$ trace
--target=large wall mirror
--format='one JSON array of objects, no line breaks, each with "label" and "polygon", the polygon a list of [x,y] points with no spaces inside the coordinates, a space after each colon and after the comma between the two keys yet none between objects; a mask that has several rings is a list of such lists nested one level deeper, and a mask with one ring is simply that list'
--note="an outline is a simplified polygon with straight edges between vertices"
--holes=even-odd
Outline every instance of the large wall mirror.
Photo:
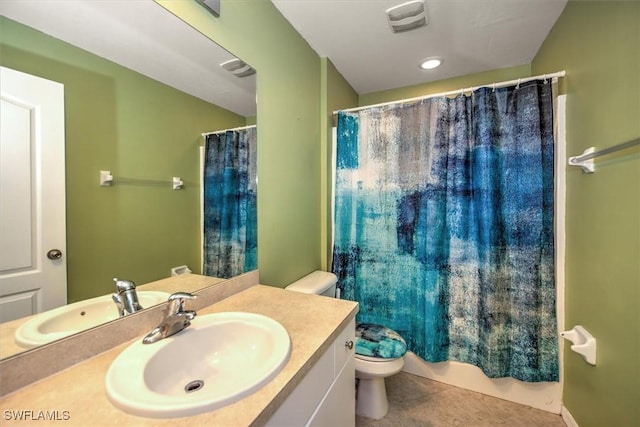
[{"label": "large wall mirror", "polygon": [[[203,133],[251,126],[256,124],[256,75],[251,73],[233,74],[219,65],[237,58],[151,0],[128,2],[113,0],[80,2],[39,0],[3,2],[0,8],[0,66],[64,84],[64,163],[66,222],[66,244],[61,247],[67,275],[65,302],[70,304],[115,292],[114,277],[135,281],[139,285],[169,277],[175,267],[187,266],[194,273],[202,274],[201,166]],[[3,319],[0,332],[12,332],[23,319]],[[108,170],[113,177],[113,186],[100,186],[100,171]],[[20,268],[0,273],[1,280],[20,276]],[[0,295],[0,303],[6,302],[19,293],[14,290]],[[21,351],[20,346],[11,352],[3,345],[0,357],[4,358]],[[184,186],[176,191],[172,184],[172,177],[180,177]],[[54,248],[36,248],[42,253]],[[3,191],[8,186],[3,177]],[[0,288],[10,288],[5,281]]]}]

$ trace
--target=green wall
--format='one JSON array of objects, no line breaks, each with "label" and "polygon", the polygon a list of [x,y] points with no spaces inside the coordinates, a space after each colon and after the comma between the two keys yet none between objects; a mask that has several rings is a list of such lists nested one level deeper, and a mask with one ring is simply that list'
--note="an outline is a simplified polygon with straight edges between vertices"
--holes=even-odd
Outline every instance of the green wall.
[{"label": "green wall", "polygon": [[281,15],[269,0],[221,0],[221,17],[215,18],[195,2],[176,0],[157,0],[157,2],[257,69],[258,172],[259,178],[258,203],[258,261],[261,283],[278,286],[283,286],[321,267],[321,207],[322,199],[320,186],[321,168],[320,119],[320,58]]},{"label": "green wall", "polygon": [[[4,66],[63,83],[65,92],[68,296],[69,303],[114,291],[113,277],[129,278],[140,284],[169,276],[171,267],[187,264],[196,272],[200,272],[199,167],[199,148],[202,132],[245,125],[245,118],[159,83],[118,65],[0,16],[0,62]],[[185,190],[174,191],[169,184],[161,186],[147,186],[124,184],[107,187],[99,187],[99,170],[111,170],[116,180],[120,177],[139,178],[170,181],[172,176],[180,176],[185,183]]]},{"label": "green wall", "polygon": [[[566,261],[565,324],[567,329],[580,323],[597,338],[597,366],[590,366],[565,343],[564,403],[580,427],[620,426],[627,427],[640,426],[640,147],[596,160],[596,173],[584,175],[580,168],[568,168],[567,173]],[[563,86],[567,97],[567,156],[580,155],[585,148],[593,146],[600,149],[640,138],[640,2],[596,2],[570,1],[532,63],[532,72],[537,74],[565,69],[567,73]]]}]

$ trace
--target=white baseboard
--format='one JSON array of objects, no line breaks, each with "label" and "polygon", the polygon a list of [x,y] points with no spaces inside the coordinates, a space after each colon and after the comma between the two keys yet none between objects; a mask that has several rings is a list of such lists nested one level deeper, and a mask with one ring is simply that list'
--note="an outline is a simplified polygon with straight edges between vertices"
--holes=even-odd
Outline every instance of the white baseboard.
[{"label": "white baseboard", "polygon": [[561,409],[561,415],[563,420],[568,427],[579,427],[577,423],[571,414],[565,406],[563,405]]}]

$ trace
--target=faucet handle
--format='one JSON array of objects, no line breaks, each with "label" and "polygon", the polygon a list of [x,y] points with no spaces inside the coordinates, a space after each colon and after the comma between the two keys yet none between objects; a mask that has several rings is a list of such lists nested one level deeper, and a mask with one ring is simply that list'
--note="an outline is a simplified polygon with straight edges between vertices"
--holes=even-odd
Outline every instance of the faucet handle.
[{"label": "faucet handle", "polygon": [[177,292],[172,294],[168,297],[168,301],[178,300],[182,300],[183,301],[189,299],[195,299],[198,297],[197,296],[187,292]]},{"label": "faucet handle", "polygon": [[167,309],[169,314],[176,314],[180,312],[183,312],[183,308],[185,300],[190,299],[196,299],[198,296],[185,292],[178,292],[171,294],[168,298],[169,303]]},{"label": "faucet handle", "polygon": [[136,287],[135,283],[133,281],[115,278],[113,278],[113,280],[116,284],[116,289],[118,293],[121,293],[130,290],[135,289]]}]

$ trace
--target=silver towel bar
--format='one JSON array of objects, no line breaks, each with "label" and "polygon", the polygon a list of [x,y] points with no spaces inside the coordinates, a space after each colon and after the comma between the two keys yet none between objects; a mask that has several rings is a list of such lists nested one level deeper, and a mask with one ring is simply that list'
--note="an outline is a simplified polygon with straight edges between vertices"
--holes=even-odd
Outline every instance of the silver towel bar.
[{"label": "silver towel bar", "polygon": [[591,147],[585,150],[582,155],[570,157],[568,161],[569,165],[582,167],[584,173],[593,173],[595,170],[594,158],[615,152],[629,148],[640,144],[640,138],[624,143],[603,149],[599,151],[595,151],[595,147]]}]

